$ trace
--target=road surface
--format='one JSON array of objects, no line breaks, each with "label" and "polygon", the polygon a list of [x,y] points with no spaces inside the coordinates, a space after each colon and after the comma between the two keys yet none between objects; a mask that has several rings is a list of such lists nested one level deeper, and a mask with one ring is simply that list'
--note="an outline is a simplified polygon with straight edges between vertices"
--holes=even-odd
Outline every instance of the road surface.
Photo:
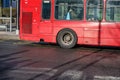
[{"label": "road surface", "polygon": [[43,45],[29,42],[23,41],[4,40],[0,40],[0,80],[120,80],[120,52],[119,48],[106,48],[82,46],[77,46],[76,48],[72,49],[63,49],[58,46],[54,44],[45,44]]}]

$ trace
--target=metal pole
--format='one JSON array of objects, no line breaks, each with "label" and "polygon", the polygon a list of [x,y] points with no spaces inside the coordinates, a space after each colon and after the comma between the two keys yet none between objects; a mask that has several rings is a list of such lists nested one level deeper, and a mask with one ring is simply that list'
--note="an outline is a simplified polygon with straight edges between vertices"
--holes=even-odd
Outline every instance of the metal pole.
[{"label": "metal pole", "polygon": [[12,32],[12,0],[10,0],[10,32]]},{"label": "metal pole", "polygon": [[19,24],[19,19],[18,21],[19,17],[19,0],[16,0],[16,2],[17,6],[16,4],[17,10],[17,14],[16,21],[16,25],[17,29],[16,30],[16,34],[19,34],[19,28],[18,30]]}]

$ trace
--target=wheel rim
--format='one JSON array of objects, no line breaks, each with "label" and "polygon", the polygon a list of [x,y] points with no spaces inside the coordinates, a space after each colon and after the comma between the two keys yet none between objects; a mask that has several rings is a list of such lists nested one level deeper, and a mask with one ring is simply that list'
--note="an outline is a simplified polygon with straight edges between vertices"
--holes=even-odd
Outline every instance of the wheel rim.
[{"label": "wheel rim", "polygon": [[74,39],[72,34],[70,33],[65,33],[62,38],[62,42],[63,44],[68,45],[72,44],[72,43]]}]

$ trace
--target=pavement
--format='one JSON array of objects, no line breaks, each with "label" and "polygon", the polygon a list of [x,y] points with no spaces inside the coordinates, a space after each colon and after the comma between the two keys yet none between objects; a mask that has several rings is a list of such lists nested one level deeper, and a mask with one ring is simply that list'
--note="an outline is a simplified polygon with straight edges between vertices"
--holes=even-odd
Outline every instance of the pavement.
[{"label": "pavement", "polygon": [[19,40],[19,34],[15,34],[17,33],[15,31],[11,32],[0,31],[0,39],[7,40]]}]

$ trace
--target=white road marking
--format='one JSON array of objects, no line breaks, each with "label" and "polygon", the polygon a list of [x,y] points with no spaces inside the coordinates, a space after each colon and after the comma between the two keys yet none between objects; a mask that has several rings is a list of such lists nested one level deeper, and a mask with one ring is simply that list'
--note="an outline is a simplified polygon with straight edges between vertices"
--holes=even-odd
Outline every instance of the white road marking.
[{"label": "white road marking", "polygon": [[47,68],[38,68],[32,67],[34,68],[30,67],[23,67],[19,69],[21,69],[25,70],[23,69],[28,70],[38,70],[43,71],[47,71],[51,70],[51,71],[55,72],[59,71],[57,69]]},{"label": "white road marking", "polygon": [[120,80],[120,77],[107,76],[94,76],[94,80]]},{"label": "white road marking", "polygon": [[83,72],[81,71],[73,70],[69,70],[67,71],[66,71],[59,76],[58,79],[59,80],[86,80],[84,74],[83,76]]},{"label": "white road marking", "polygon": [[24,67],[22,68],[17,69],[13,70],[11,70],[8,72],[17,73],[30,74],[43,74],[48,76],[52,76],[56,74],[55,73],[59,70],[55,69],[49,68],[32,68],[28,67]]}]

